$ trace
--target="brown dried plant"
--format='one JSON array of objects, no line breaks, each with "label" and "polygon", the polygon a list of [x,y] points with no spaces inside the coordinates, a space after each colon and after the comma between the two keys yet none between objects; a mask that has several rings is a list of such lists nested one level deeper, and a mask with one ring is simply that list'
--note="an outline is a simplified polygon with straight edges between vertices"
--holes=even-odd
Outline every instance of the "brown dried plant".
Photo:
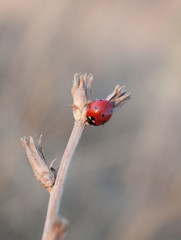
[{"label": "brown dried plant", "polygon": [[[46,188],[50,195],[46,219],[43,233],[42,240],[61,240],[64,238],[67,228],[67,220],[63,219],[60,215],[60,206],[65,182],[68,172],[72,157],[77,146],[85,126],[89,125],[86,116],[87,108],[90,103],[91,85],[93,78],[92,74],[87,75],[87,74],[82,75],[80,74],[74,74],[74,78],[72,90],[73,103],[74,104],[70,106],[73,108],[73,113],[75,120],[73,129],[60,164],[58,171],[52,167],[53,161],[49,167],[46,163],[41,144],[42,136],[38,137],[25,137],[21,138],[22,145],[24,146],[26,153],[28,157],[36,178],[42,185],[42,186]],[[115,111],[126,102],[130,98],[130,94],[127,94],[124,87],[117,85],[113,91],[106,99],[112,103],[113,109]]]}]

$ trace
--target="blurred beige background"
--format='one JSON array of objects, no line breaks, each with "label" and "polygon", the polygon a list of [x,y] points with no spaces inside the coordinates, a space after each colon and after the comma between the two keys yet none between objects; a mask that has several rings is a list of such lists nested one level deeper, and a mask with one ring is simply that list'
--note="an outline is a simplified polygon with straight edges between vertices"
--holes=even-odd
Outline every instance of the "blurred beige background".
[{"label": "blurred beige background", "polygon": [[68,219],[70,223],[66,240],[181,240],[181,138],[180,134],[181,110],[181,1],[174,0],[170,1],[166,0],[150,1],[146,0],[110,1],[103,1],[64,0],[60,1],[24,0],[5,1],[0,0],[0,17],[0,138],[0,240],[41,239],[48,200],[48,194],[35,179],[27,158],[20,142],[20,137],[26,135],[43,134],[43,148],[49,163],[57,157],[56,168],[59,163],[73,126],[72,110],[67,106],[73,102],[70,92],[74,72],[92,73],[95,79],[92,88],[92,99],[106,97],[118,83],[126,86],[127,90],[132,92],[132,100],[120,109],[105,126],[86,128],[72,162],[64,193],[62,205],[62,215]]}]

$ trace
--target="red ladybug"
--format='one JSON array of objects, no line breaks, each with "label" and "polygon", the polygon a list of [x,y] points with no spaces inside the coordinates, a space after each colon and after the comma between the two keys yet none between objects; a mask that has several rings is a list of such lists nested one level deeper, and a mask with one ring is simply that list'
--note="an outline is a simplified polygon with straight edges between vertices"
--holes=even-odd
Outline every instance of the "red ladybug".
[{"label": "red ladybug", "polygon": [[102,125],[108,121],[111,117],[113,112],[113,107],[111,102],[107,100],[98,99],[100,100],[96,100],[89,104],[86,115],[88,123],[91,125],[93,125],[97,126]]}]

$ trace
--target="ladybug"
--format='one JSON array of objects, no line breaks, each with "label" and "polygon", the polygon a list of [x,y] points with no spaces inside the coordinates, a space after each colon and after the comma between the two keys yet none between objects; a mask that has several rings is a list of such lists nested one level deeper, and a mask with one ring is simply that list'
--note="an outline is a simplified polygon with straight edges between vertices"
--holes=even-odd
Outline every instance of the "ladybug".
[{"label": "ladybug", "polygon": [[111,102],[107,100],[101,99],[93,101],[89,104],[86,115],[88,123],[91,125],[97,126],[102,125],[108,121],[111,117],[113,112],[113,107]]}]

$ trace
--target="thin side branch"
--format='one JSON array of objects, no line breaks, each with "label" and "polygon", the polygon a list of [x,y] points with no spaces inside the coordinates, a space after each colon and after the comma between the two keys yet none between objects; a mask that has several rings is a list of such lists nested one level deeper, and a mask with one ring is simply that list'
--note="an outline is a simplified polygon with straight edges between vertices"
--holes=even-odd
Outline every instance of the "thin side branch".
[{"label": "thin side branch", "polygon": [[25,137],[21,138],[22,145],[24,146],[26,152],[35,175],[35,176],[37,179],[42,185],[44,187],[50,192],[54,184],[56,176],[56,172],[54,168],[51,167],[52,163],[49,168],[46,163],[44,155],[42,149],[41,143],[42,139],[42,134],[39,138],[37,137]]}]

